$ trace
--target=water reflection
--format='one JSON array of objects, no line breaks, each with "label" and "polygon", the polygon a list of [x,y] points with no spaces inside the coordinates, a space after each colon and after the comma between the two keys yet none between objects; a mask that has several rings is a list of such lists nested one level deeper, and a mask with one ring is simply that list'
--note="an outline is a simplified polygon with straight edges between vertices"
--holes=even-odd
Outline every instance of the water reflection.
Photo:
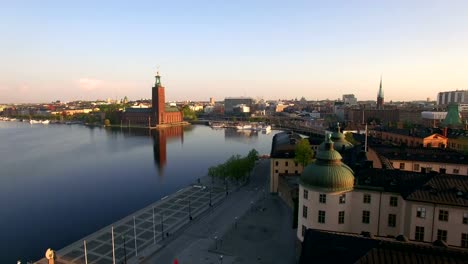
[{"label": "water reflection", "polygon": [[258,140],[258,131],[248,130],[240,130],[228,128],[226,128],[225,130],[224,128],[225,141],[234,141],[249,144]]},{"label": "water reflection", "polygon": [[180,139],[180,140],[183,145],[184,137],[184,126],[173,126],[175,127],[161,128],[163,129],[152,130],[151,132],[153,139],[153,145],[154,161],[160,177],[162,177],[164,172],[164,168],[167,162],[167,140],[176,140]]}]

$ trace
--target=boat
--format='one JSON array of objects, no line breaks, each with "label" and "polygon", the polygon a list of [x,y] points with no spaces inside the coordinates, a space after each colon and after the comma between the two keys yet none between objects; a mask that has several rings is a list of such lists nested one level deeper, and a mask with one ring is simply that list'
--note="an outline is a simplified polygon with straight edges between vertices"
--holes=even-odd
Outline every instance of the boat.
[{"label": "boat", "polygon": [[39,124],[43,122],[36,120],[30,120],[30,122],[29,120],[30,124]]},{"label": "boat", "polygon": [[221,122],[214,122],[209,125],[213,128],[224,128],[225,126],[225,124]]},{"label": "boat", "polygon": [[236,128],[238,130],[251,130],[252,126],[248,124],[244,124],[246,125],[237,125]]},{"label": "boat", "polygon": [[50,122],[50,120],[44,120],[40,122],[43,124],[49,124]]},{"label": "boat", "polygon": [[269,125],[265,125],[267,126],[263,126],[262,131],[268,132],[266,131],[271,131],[271,126]]}]

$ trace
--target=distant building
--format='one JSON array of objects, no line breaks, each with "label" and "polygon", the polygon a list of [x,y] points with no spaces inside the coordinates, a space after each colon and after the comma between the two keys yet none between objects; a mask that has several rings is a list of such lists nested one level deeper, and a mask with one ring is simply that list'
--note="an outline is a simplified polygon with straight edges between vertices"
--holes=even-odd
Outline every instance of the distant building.
[{"label": "distant building", "polygon": [[415,129],[417,128],[409,129],[380,128],[376,128],[378,129],[371,130],[370,133],[373,137],[381,141],[385,141],[393,144],[414,147],[439,148],[446,148],[447,144],[447,137],[443,135],[438,133],[438,130],[428,129]]},{"label": "distant building", "polygon": [[343,103],[346,105],[357,105],[357,99],[354,94],[346,94],[342,96]]},{"label": "distant building", "polygon": [[215,99],[212,97],[210,97],[210,105],[215,105]]},{"label": "distant building", "polygon": [[183,115],[181,111],[176,107],[166,106],[165,99],[165,87],[161,83],[159,71],[155,77],[155,84],[152,90],[152,108],[132,108],[132,107],[124,109],[121,116],[122,124],[130,126],[140,126],[147,127],[149,126],[154,127],[162,125],[170,124],[179,123],[183,122]]},{"label": "distant building", "polygon": [[231,97],[233,98],[225,98],[224,103],[224,113],[227,115],[232,115],[236,113],[235,108],[241,106],[239,105],[243,105],[245,106],[250,108],[248,109],[251,109],[253,105],[254,101],[252,98],[240,97],[234,98],[236,97]]},{"label": "distant building", "polygon": [[458,90],[454,91],[440,92],[438,94],[437,100],[437,104],[441,106],[446,106],[450,104],[451,103],[464,104],[468,104],[468,90]]},{"label": "distant building", "polygon": [[362,124],[374,122],[378,124],[383,124],[396,123],[400,121],[400,113],[399,109],[380,109],[382,110],[376,109],[345,109],[345,116],[347,117],[347,121],[357,124]]},{"label": "distant building", "polygon": [[442,174],[461,175],[468,176],[468,159],[465,158],[466,155],[452,150],[434,149],[430,148],[404,148],[379,145],[377,145],[370,147],[379,155],[380,160],[387,159],[392,168],[404,171],[421,172],[437,172]]}]

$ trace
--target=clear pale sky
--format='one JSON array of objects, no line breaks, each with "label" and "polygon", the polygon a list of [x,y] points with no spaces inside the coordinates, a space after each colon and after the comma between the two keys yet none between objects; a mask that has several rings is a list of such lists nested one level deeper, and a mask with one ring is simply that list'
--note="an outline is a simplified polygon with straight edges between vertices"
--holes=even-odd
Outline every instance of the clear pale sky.
[{"label": "clear pale sky", "polygon": [[359,100],[376,99],[381,73],[386,101],[397,100],[436,99],[437,92],[468,88],[468,1],[409,1],[276,1],[270,0],[198,1],[26,1],[2,1],[0,12],[0,103],[87,100],[127,97],[131,99],[150,98],[156,67],[159,65],[167,100],[208,100],[210,96],[220,101],[229,96],[247,96],[266,99],[284,99],[304,97],[309,100],[341,98],[342,94],[354,93]]}]

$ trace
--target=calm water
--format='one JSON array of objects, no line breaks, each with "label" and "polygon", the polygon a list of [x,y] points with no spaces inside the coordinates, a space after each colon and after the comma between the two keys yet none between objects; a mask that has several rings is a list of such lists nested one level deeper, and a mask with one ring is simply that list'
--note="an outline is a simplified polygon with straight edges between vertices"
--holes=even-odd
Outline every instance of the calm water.
[{"label": "calm water", "polygon": [[267,135],[260,133],[239,133],[234,130],[215,130],[205,126],[176,127],[151,133],[147,130],[91,128],[78,125],[33,125],[17,122],[0,122],[0,263],[13,263],[17,260],[37,260],[43,257],[46,249],[50,247],[57,250],[175,191],[190,184],[206,174],[208,167],[222,162],[235,153],[244,155],[254,147],[261,154],[269,153],[274,132]]}]

